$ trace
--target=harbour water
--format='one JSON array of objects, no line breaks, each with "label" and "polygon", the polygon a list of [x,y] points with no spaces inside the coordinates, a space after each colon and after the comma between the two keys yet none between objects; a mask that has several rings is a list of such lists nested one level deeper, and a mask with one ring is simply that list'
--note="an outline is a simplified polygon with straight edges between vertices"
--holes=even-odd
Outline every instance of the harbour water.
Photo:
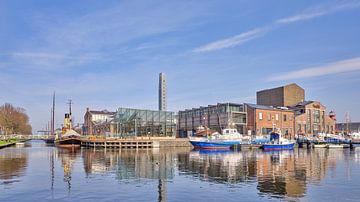
[{"label": "harbour water", "polygon": [[22,146],[9,147],[0,150],[0,201],[151,201],[261,201],[265,200],[274,201],[284,200],[289,201],[360,201],[360,148],[351,149],[296,149],[291,151],[265,152],[260,150],[234,151],[193,151],[187,148],[126,150],[106,149],[62,149],[50,146],[41,141],[31,141]]}]

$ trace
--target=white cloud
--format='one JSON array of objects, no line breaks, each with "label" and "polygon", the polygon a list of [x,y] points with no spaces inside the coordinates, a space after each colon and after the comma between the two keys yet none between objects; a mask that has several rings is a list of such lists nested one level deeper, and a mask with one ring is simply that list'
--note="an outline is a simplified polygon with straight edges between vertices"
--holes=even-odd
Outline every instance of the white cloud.
[{"label": "white cloud", "polygon": [[280,75],[276,75],[272,77],[268,78],[268,81],[280,81],[285,80],[302,79],[306,78],[317,77],[327,75],[356,71],[360,71],[360,57],[356,57],[351,59],[339,61],[321,66],[307,68],[300,70],[288,72]]},{"label": "white cloud", "polygon": [[333,13],[356,8],[360,6],[360,2],[358,1],[341,1],[343,2],[338,2],[331,4],[322,5],[305,10],[303,13],[297,15],[291,16],[277,20],[276,23],[283,24],[294,23],[299,21],[308,20],[314,18],[319,17]]},{"label": "white cloud", "polygon": [[258,28],[251,30],[237,35],[232,37],[217,41],[211,43],[193,50],[193,52],[205,52],[217,50],[231,47],[239,45],[256,38],[264,34],[269,30],[266,28]]},{"label": "white cloud", "polygon": [[302,13],[297,15],[291,16],[277,20],[274,22],[266,26],[257,28],[246,32],[244,32],[235,36],[216,41],[194,49],[193,52],[201,53],[202,52],[207,52],[229,48],[240,45],[264,35],[268,32],[276,28],[280,25],[295,23],[300,21],[309,20],[314,18],[323,16],[329,14],[346,10],[360,7],[360,1],[356,0],[352,0],[350,1],[343,1],[330,4],[325,4],[307,9]]}]

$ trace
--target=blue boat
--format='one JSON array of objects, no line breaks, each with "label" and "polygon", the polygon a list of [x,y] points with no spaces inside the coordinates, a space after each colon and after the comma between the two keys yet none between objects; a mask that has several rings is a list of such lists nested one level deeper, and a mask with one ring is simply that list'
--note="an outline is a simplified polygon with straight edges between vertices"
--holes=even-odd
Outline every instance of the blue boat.
[{"label": "blue boat", "polygon": [[242,135],[238,133],[236,129],[223,129],[222,134],[218,133],[215,133],[210,135],[206,137],[190,137],[189,139],[190,143],[194,146],[195,149],[201,149],[222,150],[226,150],[230,149],[231,146],[241,144],[241,141]]},{"label": "blue boat", "polygon": [[279,133],[271,133],[270,136],[270,143],[264,144],[262,147],[263,149],[267,151],[272,150],[289,150],[294,149],[295,142],[289,140],[284,138],[281,138],[281,134]]},{"label": "blue boat", "polygon": [[193,148],[200,149],[208,149],[225,150],[229,150],[232,145],[236,145],[242,143],[239,141],[211,141],[201,140],[203,141],[190,140],[190,143],[195,147]]}]

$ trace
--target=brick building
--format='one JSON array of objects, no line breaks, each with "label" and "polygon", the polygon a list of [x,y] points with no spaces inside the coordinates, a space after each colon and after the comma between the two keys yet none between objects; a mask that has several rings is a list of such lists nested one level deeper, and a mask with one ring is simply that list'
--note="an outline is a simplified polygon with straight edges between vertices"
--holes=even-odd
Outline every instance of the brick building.
[{"label": "brick building", "polygon": [[306,102],[301,102],[288,108],[295,112],[295,129],[297,134],[303,134],[308,136],[315,135],[319,133],[335,133],[335,119],[330,117],[326,112],[326,107],[317,101],[304,101]]},{"label": "brick building", "polygon": [[291,84],[275,88],[263,90],[257,92],[257,104],[260,105],[270,106],[281,107],[291,106],[296,104],[305,100],[305,90],[296,84],[294,83],[292,84]]},{"label": "brick building", "polygon": [[112,133],[113,131],[112,121],[114,117],[115,113],[116,112],[110,112],[106,110],[98,111],[93,110],[89,110],[89,108],[88,107],[84,117],[83,135],[104,135],[108,133]]},{"label": "brick building", "polygon": [[285,108],[276,108],[271,106],[267,106],[251,104],[245,104],[245,108],[247,113],[247,127],[248,133],[251,133],[251,135],[265,135],[271,133],[275,129],[280,129],[285,138],[294,138],[295,131],[294,128],[294,112]]}]

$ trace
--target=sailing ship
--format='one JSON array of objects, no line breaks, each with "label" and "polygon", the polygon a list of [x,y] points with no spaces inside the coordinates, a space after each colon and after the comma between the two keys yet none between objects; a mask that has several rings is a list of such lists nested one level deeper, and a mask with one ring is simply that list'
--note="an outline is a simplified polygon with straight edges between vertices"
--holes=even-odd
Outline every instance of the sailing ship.
[{"label": "sailing ship", "polygon": [[51,112],[51,125],[50,134],[47,139],[44,140],[46,144],[54,144],[55,138],[55,133],[54,128],[55,128],[54,124],[55,126],[55,121],[54,117],[55,115],[55,91],[53,95],[53,96]]},{"label": "sailing ship", "polygon": [[66,113],[65,116],[64,121],[64,125],[62,129],[62,133],[60,137],[55,140],[55,142],[56,146],[60,147],[69,148],[80,147],[81,145],[81,137],[79,133],[72,129],[72,121],[71,106],[72,102],[73,101],[69,100],[69,113]]}]

